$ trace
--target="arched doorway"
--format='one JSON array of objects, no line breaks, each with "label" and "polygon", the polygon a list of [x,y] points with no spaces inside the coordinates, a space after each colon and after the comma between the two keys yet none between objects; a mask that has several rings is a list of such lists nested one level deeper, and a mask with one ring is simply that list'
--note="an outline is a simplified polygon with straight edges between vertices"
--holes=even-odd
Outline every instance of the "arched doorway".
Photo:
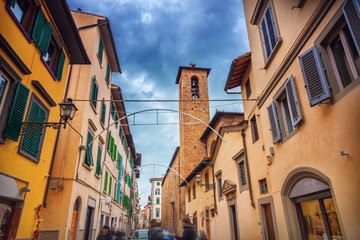
[{"label": "arched doorway", "polygon": [[307,167],[304,167],[293,170],[287,177],[283,185],[282,194],[284,206],[285,216],[287,218],[289,237],[291,239],[313,240],[318,239],[343,239],[344,237],[334,195],[331,187],[331,183],[329,178],[319,171],[315,169]]},{"label": "arched doorway", "polygon": [[78,197],[75,202],[74,205],[72,217],[70,232],[70,235],[69,240],[73,240],[76,239],[76,235],[78,228],[79,217],[79,213],[81,208],[81,199],[82,198]]}]

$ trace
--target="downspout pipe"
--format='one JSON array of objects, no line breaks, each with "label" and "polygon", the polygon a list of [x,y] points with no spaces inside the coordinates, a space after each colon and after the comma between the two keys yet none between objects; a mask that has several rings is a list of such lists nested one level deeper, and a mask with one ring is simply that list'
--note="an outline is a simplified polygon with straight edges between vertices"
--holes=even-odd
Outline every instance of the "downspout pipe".
[{"label": "downspout pipe", "polygon": [[216,187],[215,180],[214,165],[214,163],[211,163],[210,165],[212,169],[212,173],[213,185],[213,191],[214,207],[215,213],[218,214],[217,207],[216,198],[216,194],[215,187],[216,189],[215,185]]},{"label": "downspout pipe", "polygon": [[[43,207],[45,207],[46,209],[47,203],[47,199],[49,188],[49,186],[51,178],[51,174],[53,169],[55,158],[57,147],[58,142],[59,140],[60,132],[61,128],[59,128],[57,132],[56,138],[55,141],[54,148],[51,160],[50,167],[49,171],[46,185],[45,190],[43,201]],[[64,101],[67,97],[68,89],[70,81],[70,77],[72,72],[72,64],[70,64],[69,75],[68,73],[67,81],[65,89],[64,97]],[[61,116],[59,119],[59,123],[61,120]]]},{"label": "downspout pipe", "polygon": [[250,173],[248,165],[248,160],[246,144],[245,139],[245,135],[244,128],[241,132],[241,134],[243,142],[244,150],[245,162],[245,166],[248,178],[249,191],[250,197],[251,206],[255,209],[255,205],[254,201],[252,188],[251,181]]}]

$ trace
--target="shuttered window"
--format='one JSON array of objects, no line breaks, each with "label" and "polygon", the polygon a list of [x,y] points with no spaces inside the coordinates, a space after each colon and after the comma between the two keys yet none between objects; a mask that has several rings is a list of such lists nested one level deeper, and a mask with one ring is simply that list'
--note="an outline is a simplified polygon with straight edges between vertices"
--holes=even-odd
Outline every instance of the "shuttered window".
[{"label": "shuttered window", "polygon": [[115,178],[114,181],[114,199],[116,199],[117,193],[117,183],[115,182]]},{"label": "shuttered window", "polygon": [[350,31],[355,43],[358,53],[359,55],[360,53],[360,2],[355,0],[346,0],[344,4],[342,9],[347,23],[349,27]]},{"label": "shuttered window", "polygon": [[91,130],[88,130],[87,143],[85,155],[85,159],[84,162],[87,166],[93,165],[92,148],[93,144],[89,145],[92,140],[93,140],[93,136],[91,132],[89,131]]},{"label": "shuttered window", "polygon": [[18,141],[26,108],[29,95],[30,91],[25,85],[19,82],[16,91],[13,103],[11,107],[10,115],[9,116],[5,133],[5,136],[9,139],[14,141]]},{"label": "shuttered window", "polygon": [[110,175],[109,184],[109,190],[108,194],[111,195],[112,183],[112,178]]},{"label": "shuttered window", "polygon": [[12,7],[15,7],[17,0],[8,0],[8,1]]},{"label": "shuttered window", "polygon": [[97,100],[96,102],[98,93],[98,87],[96,83],[96,76],[93,77],[92,89],[91,100],[92,100],[91,103],[94,107],[96,110]]},{"label": "shuttered window", "polygon": [[45,55],[47,51],[49,46],[52,29],[50,23],[47,21],[45,16],[41,10],[42,9],[39,9],[35,23],[34,28],[32,32],[32,37],[35,43],[39,48],[42,54]]},{"label": "shuttered window", "polygon": [[59,58],[58,66],[57,67],[56,76],[59,81],[61,80],[62,76],[63,70],[65,59],[65,55],[63,51],[64,50],[61,50]]},{"label": "shuttered window", "polygon": [[108,142],[107,149],[110,150],[111,140],[111,132],[110,130],[108,137]]},{"label": "shuttered window", "polygon": [[281,140],[281,134],[278,119],[274,102],[270,102],[272,103],[267,107],[269,118],[272,135],[273,139],[273,143],[275,144]]},{"label": "shuttered window", "polygon": [[270,56],[275,47],[278,40],[275,25],[274,19],[272,13],[270,4],[269,4],[261,21],[260,25],[261,33],[262,31],[263,42],[266,54],[266,55],[267,60]]},{"label": "shuttered window", "polygon": [[[42,129],[38,129],[40,130],[33,132],[35,133],[28,134],[23,137],[23,139],[21,147],[25,152],[29,153],[32,157],[37,157],[39,150],[40,143],[43,133]],[[28,122],[44,122],[46,117],[46,113],[44,109],[34,100],[32,104],[31,109],[29,113]]]},{"label": "shuttered window", "polygon": [[104,188],[104,192],[107,192],[108,176],[108,172],[106,170],[105,175]]},{"label": "shuttered window", "polygon": [[303,54],[299,56],[303,75],[311,107],[329,98],[330,96],[330,92],[324,72],[321,60],[316,46],[314,46]]},{"label": "shuttered window", "polygon": [[120,202],[121,191],[120,187],[121,187],[120,181],[117,185],[116,200],[116,201]]},{"label": "shuttered window", "polygon": [[287,98],[288,105],[291,118],[292,126],[295,127],[299,124],[302,119],[300,108],[297,95],[293,77],[291,75],[285,84],[285,87]]},{"label": "shuttered window", "polygon": [[106,111],[106,107],[104,99],[103,99],[102,103],[101,114],[101,123],[104,124],[105,124],[105,119]]},{"label": "shuttered window", "polygon": [[101,146],[98,146],[98,151],[97,160],[96,169],[96,173],[97,175],[101,175],[101,164],[102,150]]},{"label": "shuttered window", "polygon": [[121,176],[122,167],[122,163],[123,159],[122,155],[119,154],[119,161],[118,165],[119,171],[119,180]]},{"label": "shuttered window", "polygon": [[252,139],[254,144],[259,138],[258,130],[256,120],[256,116],[254,115],[250,120],[252,135]]},{"label": "shuttered window", "polygon": [[114,161],[116,160],[117,149],[117,146],[115,143],[112,155],[113,162]]},{"label": "shuttered window", "polygon": [[104,48],[103,43],[101,37],[100,38],[98,52],[98,56],[100,63],[102,63],[103,53],[103,46]]},{"label": "shuttered window", "polygon": [[110,75],[110,66],[108,62],[107,64],[106,75],[105,79],[108,86],[109,85]]},{"label": "shuttered window", "polygon": [[111,137],[110,144],[110,155],[112,155],[114,147],[114,139],[115,138]]}]

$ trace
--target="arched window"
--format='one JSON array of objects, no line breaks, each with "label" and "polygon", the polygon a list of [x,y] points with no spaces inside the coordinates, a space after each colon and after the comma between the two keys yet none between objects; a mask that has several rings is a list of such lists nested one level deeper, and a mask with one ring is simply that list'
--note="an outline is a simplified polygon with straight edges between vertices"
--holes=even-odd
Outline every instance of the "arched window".
[{"label": "arched window", "polygon": [[191,97],[194,98],[199,98],[199,92],[198,79],[196,77],[192,77],[191,80]]},{"label": "arched window", "polygon": [[160,195],[160,189],[158,187],[155,191],[155,195]]},{"label": "arched window", "polygon": [[157,218],[160,217],[160,209],[158,207],[156,210],[156,216]]}]

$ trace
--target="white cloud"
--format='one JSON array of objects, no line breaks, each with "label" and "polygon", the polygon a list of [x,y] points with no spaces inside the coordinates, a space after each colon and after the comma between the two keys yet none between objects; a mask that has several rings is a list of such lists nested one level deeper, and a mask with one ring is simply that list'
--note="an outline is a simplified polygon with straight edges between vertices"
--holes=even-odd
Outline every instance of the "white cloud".
[{"label": "white cloud", "polygon": [[141,15],[141,22],[145,24],[150,24],[152,21],[152,15],[150,13],[146,12],[142,12]]}]

